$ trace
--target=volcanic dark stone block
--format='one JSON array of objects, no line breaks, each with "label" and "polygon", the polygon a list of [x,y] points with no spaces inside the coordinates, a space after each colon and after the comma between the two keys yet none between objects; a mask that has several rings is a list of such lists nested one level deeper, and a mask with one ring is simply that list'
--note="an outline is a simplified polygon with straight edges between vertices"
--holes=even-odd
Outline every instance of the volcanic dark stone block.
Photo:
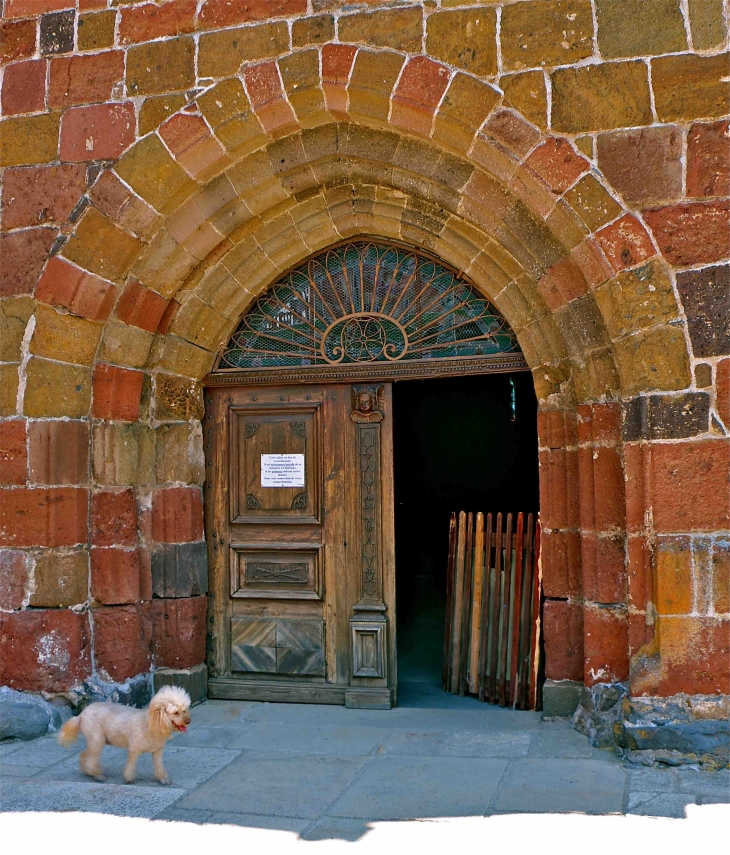
[{"label": "volcanic dark stone block", "polygon": [[201,703],[207,699],[207,670],[205,664],[201,664],[192,668],[186,669],[159,669],[154,672],[153,679],[155,693],[164,685],[174,685],[184,689],[191,696],[192,706]]},{"label": "volcanic dark stone block", "polygon": [[624,416],[621,436],[626,443],[643,439],[671,439],[686,438],[707,432],[709,428],[710,400],[708,393],[698,392],[676,395],[654,395],[637,398],[624,404]]},{"label": "volcanic dark stone block", "polygon": [[680,395],[664,396],[654,395],[649,398],[650,420],[651,439],[676,439],[694,436],[709,431],[710,396],[706,393],[688,393]]},{"label": "volcanic dark stone block", "polygon": [[151,562],[153,597],[190,597],[206,593],[208,588],[207,548],[204,542],[198,543],[172,544],[161,545],[153,552]]},{"label": "volcanic dark stone block", "polygon": [[43,16],[40,23],[40,49],[42,55],[53,55],[67,53],[73,51],[74,35],[74,23],[75,13],[72,9]]},{"label": "volcanic dark stone block", "polygon": [[546,680],[543,686],[543,708],[542,713],[544,718],[562,717],[569,718],[574,714],[580,700],[583,684],[577,681],[565,680],[560,681]]},{"label": "volcanic dark stone block", "polygon": [[677,274],[677,284],[687,317],[695,357],[716,356],[730,353],[730,265],[719,265],[694,271],[690,271]]},{"label": "volcanic dark stone block", "polygon": [[43,735],[47,732],[51,717],[47,710],[39,705],[2,698],[0,702],[0,740],[11,739],[31,740]]}]

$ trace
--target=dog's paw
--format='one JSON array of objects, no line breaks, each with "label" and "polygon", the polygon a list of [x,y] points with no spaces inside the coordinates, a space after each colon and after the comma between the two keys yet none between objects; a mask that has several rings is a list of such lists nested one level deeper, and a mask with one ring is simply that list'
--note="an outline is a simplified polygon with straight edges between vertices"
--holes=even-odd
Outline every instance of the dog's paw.
[{"label": "dog's paw", "polygon": [[157,779],[160,784],[164,786],[166,786],[171,785],[172,781],[169,777],[165,777],[163,778],[159,778]]}]

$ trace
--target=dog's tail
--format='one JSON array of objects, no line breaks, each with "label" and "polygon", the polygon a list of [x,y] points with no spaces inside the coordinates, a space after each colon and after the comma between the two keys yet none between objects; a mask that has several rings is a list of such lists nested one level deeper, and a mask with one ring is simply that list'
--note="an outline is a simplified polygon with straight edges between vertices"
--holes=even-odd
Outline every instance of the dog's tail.
[{"label": "dog's tail", "polygon": [[58,743],[64,747],[69,747],[77,741],[80,728],[80,716],[79,716],[68,719],[59,732],[57,737]]}]

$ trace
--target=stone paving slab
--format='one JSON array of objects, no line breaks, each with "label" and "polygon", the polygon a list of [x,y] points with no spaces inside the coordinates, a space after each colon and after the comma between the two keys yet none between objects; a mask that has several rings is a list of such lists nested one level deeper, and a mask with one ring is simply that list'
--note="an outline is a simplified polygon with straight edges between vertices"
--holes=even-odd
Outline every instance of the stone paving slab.
[{"label": "stone paving slab", "polygon": [[475,706],[461,709],[440,709],[397,707],[391,710],[354,710],[334,705],[263,704],[246,714],[246,721],[329,726],[340,725],[351,727],[376,727],[394,730],[414,730],[483,731],[492,729],[499,730],[525,731],[537,727],[540,722],[540,713],[535,713],[488,707],[475,701]]},{"label": "stone paving slab", "polygon": [[19,744],[15,750],[0,758],[3,765],[13,765],[32,766],[44,768],[66,759],[70,756],[78,755],[86,744],[82,736],[72,747],[66,748],[58,744],[56,734],[50,734],[39,739]]},{"label": "stone paving slab", "polygon": [[525,758],[513,762],[507,771],[494,805],[496,811],[614,813],[622,811],[626,776],[624,769],[612,763],[597,760]]},{"label": "stone paving slab", "polygon": [[690,794],[656,793],[644,791],[630,793],[626,812],[631,815],[662,817],[683,818],[687,816],[686,810],[688,805],[695,804],[695,798]]},{"label": "stone paving slab", "polygon": [[222,725],[239,726],[249,726],[245,718],[251,711],[267,705],[251,701],[208,701],[191,709],[191,716],[194,723],[201,726],[217,726]]},{"label": "stone paving slab", "polygon": [[438,816],[442,817],[483,815],[486,811],[507,765],[507,760],[446,757],[417,757],[379,756],[372,759],[353,783],[329,811],[332,816],[372,819],[408,819]]},{"label": "stone paving slab", "polygon": [[383,742],[385,735],[382,728],[368,728],[348,726],[312,726],[272,724],[264,723],[253,726],[242,734],[230,747],[241,749],[251,749],[259,751],[280,751],[293,753],[366,755],[371,753]]},{"label": "stone paving slab", "polygon": [[224,748],[233,748],[236,741],[240,739],[243,733],[255,726],[255,723],[242,721],[236,724],[226,725],[200,725],[195,721],[187,733],[175,735],[175,747]]},{"label": "stone paving slab", "polygon": [[541,722],[539,726],[531,732],[531,742],[528,756],[551,758],[590,758],[594,756],[594,751],[587,737],[571,728],[566,728],[565,723]]},{"label": "stone paving slab", "polygon": [[[240,752],[216,749],[200,748],[177,748],[168,744],[164,751],[163,760],[172,782],[173,786],[187,790],[194,789],[231,762],[240,757]],[[124,785],[123,772],[127,757],[127,750],[106,745],[102,753],[102,766],[107,782]],[[80,770],[77,757],[72,757],[45,770],[35,777],[40,780],[48,780],[82,782],[88,782],[89,778]],[[162,786],[154,779],[152,758],[150,754],[144,754],[138,759],[136,780],[133,786]]]},{"label": "stone paving slab", "polygon": [[180,801],[177,807],[245,814],[284,816],[312,819],[320,817],[349,784],[367,761],[366,757],[330,755],[317,755],[248,752]]},{"label": "stone paving slab", "polygon": [[0,799],[3,811],[65,812],[69,811],[92,812],[122,816],[151,818],[180,798],[186,791],[173,787],[139,787],[95,782],[91,783],[31,781],[25,782],[4,780],[0,790]]}]

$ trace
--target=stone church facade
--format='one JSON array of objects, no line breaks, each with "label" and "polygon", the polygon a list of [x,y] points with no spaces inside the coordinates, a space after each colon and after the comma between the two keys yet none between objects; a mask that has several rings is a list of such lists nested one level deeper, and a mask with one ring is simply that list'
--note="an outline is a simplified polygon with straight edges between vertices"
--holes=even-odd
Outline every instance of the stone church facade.
[{"label": "stone church facade", "polygon": [[[511,325],[531,371],[538,402],[545,675],[553,698],[584,688],[578,719],[600,741],[616,720],[626,749],[719,756],[730,684],[730,60],[724,0],[436,0],[342,4],[333,0],[167,0],[4,0],[0,26],[2,231],[0,245],[0,685],[48,697],[148,684],[150,672],[205,690],[208,548],[204,523],[206,468],[203,381],[250,304],[283,273],[342,240],[366,235],[422,249],[468,277]],[[667,721],[681,734],[667,745],[635,734],[636,724]]]}]

